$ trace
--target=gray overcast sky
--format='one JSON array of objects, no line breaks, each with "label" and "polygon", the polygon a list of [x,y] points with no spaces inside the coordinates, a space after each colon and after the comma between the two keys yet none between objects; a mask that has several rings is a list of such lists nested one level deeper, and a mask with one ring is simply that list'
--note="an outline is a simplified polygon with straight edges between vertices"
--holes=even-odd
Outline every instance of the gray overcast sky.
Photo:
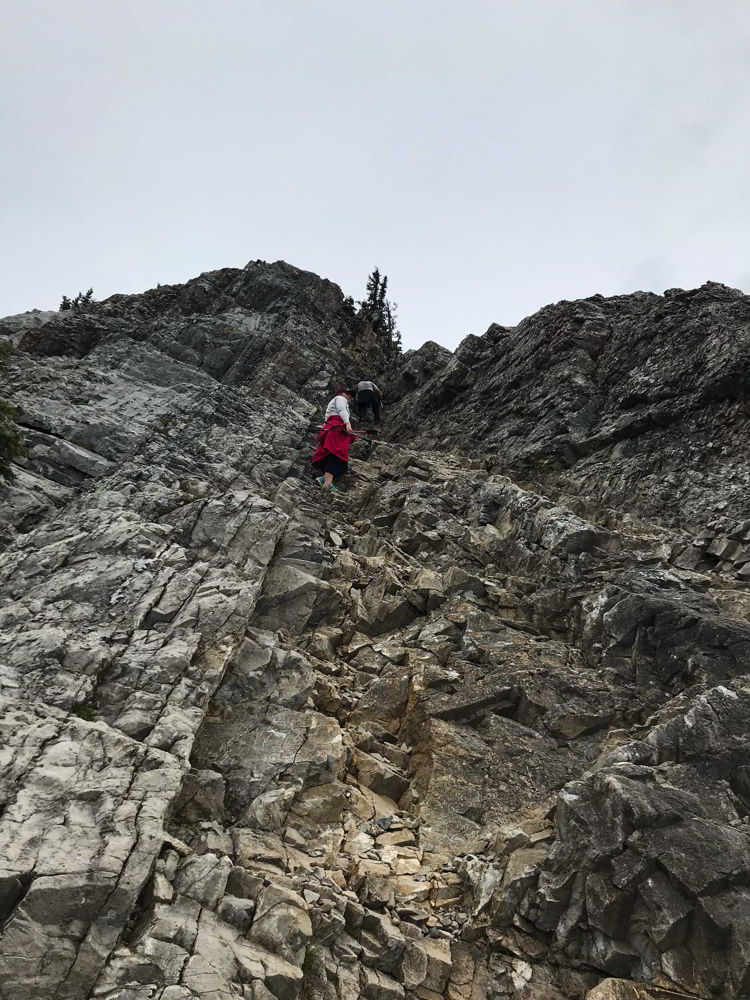
[{"label": "gray overcast sky", "polygon": [[203,0],[7,0],[0,14],[0,175],[1,205],[0,314],[57,306],[61,297],[93,285],[97,298],[188,279],[205,270],[280,258],[333,279],[357,298],[374,264],[389,274],[406,347],[432,338],[448,346],[494,322],[509,324],[557,299],[698,284],[709,278],[750,290],[750,4],[743,0]]}]

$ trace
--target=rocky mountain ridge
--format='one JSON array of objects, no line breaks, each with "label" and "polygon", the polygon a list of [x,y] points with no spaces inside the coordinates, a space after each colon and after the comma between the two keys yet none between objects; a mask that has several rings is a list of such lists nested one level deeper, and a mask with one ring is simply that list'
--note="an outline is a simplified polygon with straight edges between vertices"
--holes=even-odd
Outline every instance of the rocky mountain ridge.
[{"label": "rocky mountain ridge", "polygon": [[418,428],[417,443],[429,446],[439,440],[444,447],[493,458],[493,467],[519,480],[535,480],[547,490],[629,511],[663,523],[703,525],[713,517],[741,521],[747,517],[748,465],[736,459],[749,448],[747,415],[750,411],[750,299],[738,290],[710,282],[695,290],[670,289],[661,296],[643,292],[609,298],[599,296],[547,306],[512,329],[492,325],[483,337],[467,337],[452,357],[432,344],[410,354],[400,376],[407,402],[395,416],[400,427]]},{"label": "rocky mountain ridge", "polygon": [[[2,390],[16,406],[30,449],[15,483],[1,489],[6,549],[0,559],[0,754],[0,997],[21,1000],[125,1000],[268,999],[625,1000],[749,996],[750,816],[750,549],[744,396],[748,382],[748,299],[724,287],[557,304],[511,330],[495,327],[450,353],[431,344],[390,364],[366,325],[347,315],[337,286],[284,264],[255,263],[136,296],[116,296],[86,312],[0,322],[0,333],[19,342]],[[368,460],[354,448],[350,483],[338,498],[321,493],[306,464],[330,383],[373,369],[385,379],[387,432]]]}]

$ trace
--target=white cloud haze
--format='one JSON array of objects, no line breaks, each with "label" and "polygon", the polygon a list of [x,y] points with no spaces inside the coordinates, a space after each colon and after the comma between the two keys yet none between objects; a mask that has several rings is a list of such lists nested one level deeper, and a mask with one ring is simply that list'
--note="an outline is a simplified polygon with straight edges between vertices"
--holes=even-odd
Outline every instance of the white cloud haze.
[{"label": "white cloud haze", "polygon": [[97,298],[188,279],[204,270],[281,258],[330,278],[358,298],[373,265],[388,273],[407,347],[432,339],[453,347],[467,333],[482,333],[491,322],[510,323],[558,298],[701,284],[706,278],[749,287],[750,6],[743,0],[393,0],[117,0],[26,0],[4,7],[0,24],[1,221],[0,316],[34,307],[55,308],[62,296],[93,286]]}]

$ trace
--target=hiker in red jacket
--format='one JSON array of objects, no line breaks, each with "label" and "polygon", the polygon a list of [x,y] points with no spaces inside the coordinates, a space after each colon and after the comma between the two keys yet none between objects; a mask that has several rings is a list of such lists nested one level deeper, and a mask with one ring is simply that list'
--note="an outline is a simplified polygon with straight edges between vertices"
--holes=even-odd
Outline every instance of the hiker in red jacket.
[{"label": "hiker in red jacket", "polygon": [[324,425],[319,436],[317,448],[312,458],[312,465],[324,474],[317,480],[323,488],[335,491],[337,487],[334,481],[339,479],[346,473],[348,466],[348,453],[350,441],[356,437],[352,432],[349,404],[353,397],[353,392],[348,387],[338,386],[326,409]]}]

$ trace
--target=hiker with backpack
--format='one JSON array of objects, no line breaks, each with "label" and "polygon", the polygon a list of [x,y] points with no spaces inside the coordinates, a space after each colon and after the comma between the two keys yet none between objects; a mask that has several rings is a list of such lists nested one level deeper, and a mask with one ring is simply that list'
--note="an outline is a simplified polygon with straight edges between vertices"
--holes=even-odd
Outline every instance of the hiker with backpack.
[{"label": "hiker with backpack", "polygon": [[324,474],[318,478],[319,484],[325,489],[337,491],[336,483],[348,470],[348,453],[350,441],[357,436],[353,434],[349,407],[354,395],[351,389],[344,386],[338,386],[326,409],[324,425],[319,435],[317,448],[311,460],[314,467]]},{"label": "hiker with backpack", "polygon": [[360,420],[364,420],[364,414],[368,409],[372,411],[374,425],[379,425],[381,418],[381,411],[382,393],[374,381],[366,379],[359,382],[356,387],[355,391],[357,404],[357,409]]}]

